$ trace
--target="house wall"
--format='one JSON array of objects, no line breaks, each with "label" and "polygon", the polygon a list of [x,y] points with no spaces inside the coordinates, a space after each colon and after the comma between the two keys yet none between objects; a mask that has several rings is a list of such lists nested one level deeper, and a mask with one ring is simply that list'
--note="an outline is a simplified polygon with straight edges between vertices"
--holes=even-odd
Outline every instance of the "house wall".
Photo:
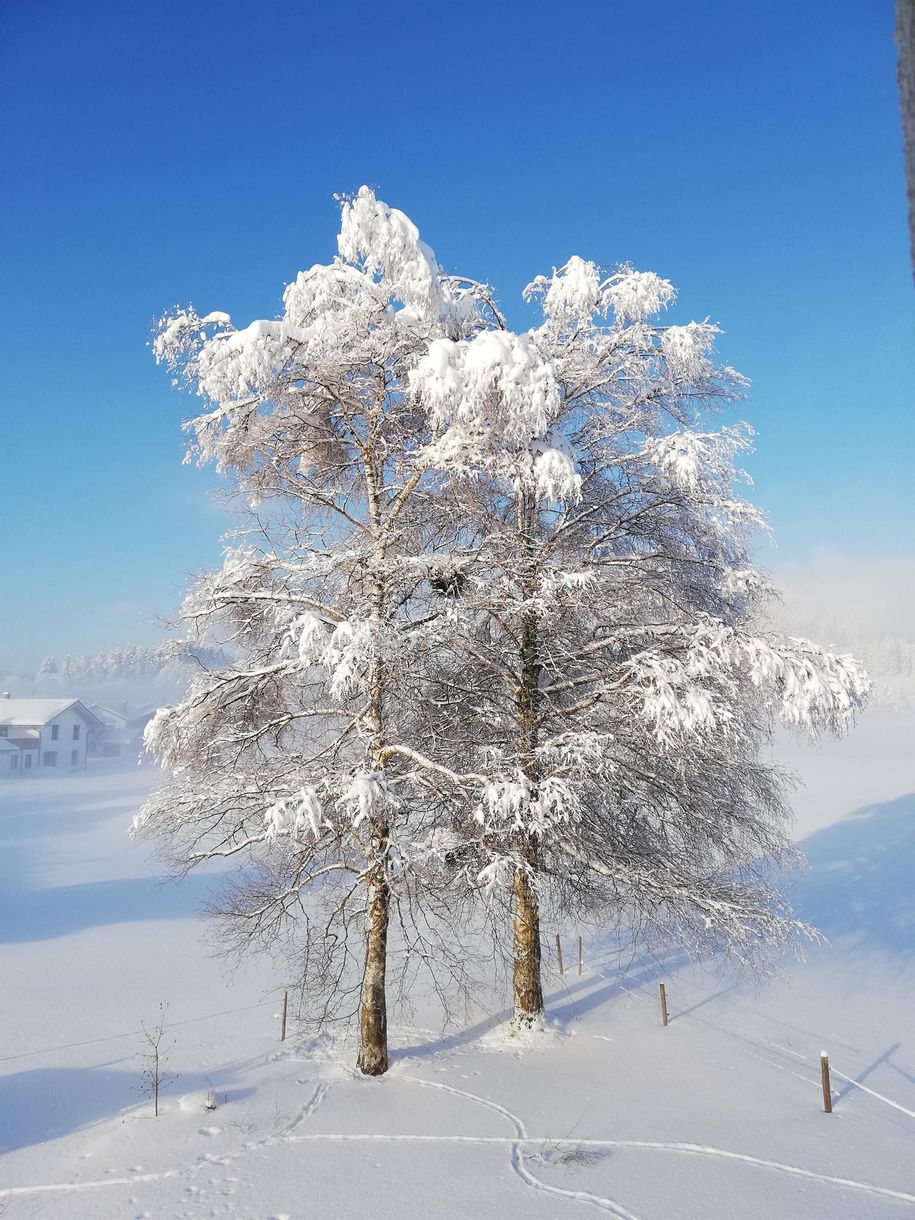
[{"label": "house wall", "polygon": [[22,764],[22,758],[21,753],[18,749],[4,748],[0,747],[0,778],[12,777],[17,778],[21,774]]},{"label": "house wall", "polygon": [[[44,773],[53,772],[67,773],[85,768],[89,727],[83,717],[72,709],[66,709],[40,729],[39,770]],[[78,725],[78,736],[74,740],[73,731]],[[50,755],[54,756],[54,761],[48,761]],[[55,725],[58,730],[56,737],[54,731]]]}]

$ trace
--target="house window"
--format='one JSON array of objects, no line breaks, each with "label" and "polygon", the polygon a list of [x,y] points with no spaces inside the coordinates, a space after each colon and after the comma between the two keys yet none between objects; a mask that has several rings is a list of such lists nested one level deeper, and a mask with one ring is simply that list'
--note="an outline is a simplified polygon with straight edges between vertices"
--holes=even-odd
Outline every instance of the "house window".
[{"label": "house window", "polygon": [[32,765],[32,754],[26,754],[24,758],[24,769],[31,769]]},{"label": "house window", "polygon": [[77,742],[80,738],[80,732],[81,726],[78,724],[74,724],[72,732],[72,740]]},{"label": "house window", "polygon": [[18,765],[18,756],[12,755],[10,758],[10,769],[17,769]]},{"label": "house window", "polygon": [[45,751],[43,755],[43,765],[53,767],[57,765],[57,751]]},{"label": "house window", "polygon": [[78,749],[71,751],[71,767],[74,767],[78,765],[79,757],[79,753]]},{"label": "house window", "polygon": [[59,725],[53,725],[51,728],[51,741],[57,741],[59,737],[60,727]]},{"label": "house window", "polygon": [[0,737],[4,738],[8,737],[9,729],[9,725],[0,725]]}]

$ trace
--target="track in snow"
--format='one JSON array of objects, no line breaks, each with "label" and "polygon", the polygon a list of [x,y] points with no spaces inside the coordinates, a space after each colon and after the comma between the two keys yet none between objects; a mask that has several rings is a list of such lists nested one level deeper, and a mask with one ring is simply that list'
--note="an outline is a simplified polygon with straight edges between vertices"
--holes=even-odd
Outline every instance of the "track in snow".
[{"label": "track in snow", "polygon": [[[730,1160],[811,1180],[915,1205],[915,1195],[874,1184],[817,1172],[796,1166],[715,1147],[688,1143],[641,1140],[535,1137],[525,1135],[523,1125],[515,1136],[421,1135],[371,1133],[336,1133],[304,1134],[272,1137],[219,1160],[219,1164],[226,1164],[271,1143],[284,1142],[391,1142],[444,1143],[506,1146],[513,1149],[563,1146],[654,1151]],[[208,1157],[195,1166],[89,1182],[48,1184],[7,1188],[0,1193],[0,1198],[26,1196],[55,1192],[78,1192],[115,1185],[127,1185],[168,1179],[212,1165],[215,1161]],[[595,1205],[626,1220],[637,1220],[631,1213],[612,1201],[582,1192],[567,1191],[542,1182],[525,1170],[532,1180],[528,1183],[523,1172],[519,1174],[526,1183],[544,1191]],[[497,1104],[446,1086],[416,1081],[429,1087],[437,1087],[459,1094],[496,1110],[515,1122],[515,1116]],[[518,1164],[512,1163],[518,1173]]]},{"label": "track in snow", "polygon": [[551,1185],[536,1177],[524,1163],[522,1148],[528,1141],[525,1125],[519,1117],[500,1104],[474,1094],[440,1082],[425,1081],[415,1077],[403,1076],[402,1078],[422,1087],[438,1089],[466,1099],[492,1110],[504,1117],[515,1127],[517,1138],[511,1142],[511,1162],[513,1170],[524,1184],[539,1191],[590,1204],[620,1220],[638,1220],[640,1219],[613,1200],[582,1191],[573,1191]]}]

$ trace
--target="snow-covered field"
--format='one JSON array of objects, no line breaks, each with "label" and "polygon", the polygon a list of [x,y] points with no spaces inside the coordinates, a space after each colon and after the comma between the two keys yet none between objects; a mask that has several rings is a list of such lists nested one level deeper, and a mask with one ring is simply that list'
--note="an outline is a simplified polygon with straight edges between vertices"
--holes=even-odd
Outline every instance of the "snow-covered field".
[{"label": "snow-covered field", "polygon": [[[522,1053],[499,1033],[506,1013],[483,1014],[467,1028],[442,1031],[420,1000],[410,1025],[393,1024],[394,1064],[386,1078],[367,1080],[353,1074],[353,1049],[343,1037],[279,1042],[277,978],[265,962],[230,973],[210,951],[198,910],[208,878],[160,889],[155,864],[126,834],[130,819],[155,775],[148,770],[100,772],[59,780],[7,781],[0,788],[0,1212],[6,1217],[189,1217],[394,1218],[568,1217],[596,1212],[645,1220],[801,1220],[810,1216],[840,1220],[915,1215],[915,800],[912,716],[877,710],[845,741],[810,752],[785,743],[780,753],[808,782],[797,798],[798,832],[812,866],[795,893],[797,906],[832,942],[762,987],[725,969],[698,971],[676,960],[631,962],[623,972],[607,946],[586,942],[584,970],[551,979],[552,1037]],[[166,1086],[160,1118],[138,1097],[140,1021],[156,1022],[160,1002],[167,1003],[168,1069],[178,1076]],[[825,1047],[833,1063],[834,1114],[823,1114],[818,1059]],[[666,982],[672,1022],[658,1024],[658,981]],[[571,959],[577,929],[561,928]],[[209,1113],[202,1104],[211,1089],[219,1106]]]}]

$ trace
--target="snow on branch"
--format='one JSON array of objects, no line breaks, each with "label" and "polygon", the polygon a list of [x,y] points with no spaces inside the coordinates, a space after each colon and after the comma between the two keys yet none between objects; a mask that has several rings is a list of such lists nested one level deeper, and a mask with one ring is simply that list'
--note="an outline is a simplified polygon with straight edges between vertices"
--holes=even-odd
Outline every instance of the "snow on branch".
[{"label": "snow on branch", "polygon": [[484,784],[474,816],[484,831],[520,831],[538,838],[554,833],[559,826],[576,821],[581,813],[577,793],[569,782],[557,776],[547,776],[536,784],[522,772],[514,777],[493,780]]},{"label": "snow on branch", "polygon": [[418,229],[404,213],[378,200],[371,189],[363,185],[354,198],[343,201],[341,227],[338,242],[339,253],[351,263],[360,263],[372,275],[378,274],[413,318],[420,320],[429,318],[443,324],[458,319],[464,326],[475,314],[475,301],[472,294],[456,294],[440,268],[430,247],[420,239]]},{"label": "snow on branch", "polygon": [[742,678],[773,701],[784,723],[814,733],[821,727],[842,733],[865,703],[870,680],[852,657],[835,655],[808,641],[786,637],[753,635],[705,617],[689,629],[668,635],[663,647],[644,648],[623,665],[631,692],[640,696],[642,716],[651,723],[659,741],[666,749],[679,747],[685,737],[716,731],[728,733],[734,726],[733,704]]},{"label": "snow on branch", "polygon": [[627,265],[602,281],[599,269],[593,262],[574,256],[562,267],[553,271],[550,277],[538,276],[524,289],[524,299],[529,300],[536,296],[542,296],[544,314],[549,322],[560,325],[581,324],[596,316],[604,316],[612,310],[618,324],[641,322],[657,314],[675,299],[675,290],[670,283],[653,273],[636,271]]},{"label": "snow on branch", "polygon": [[681,429],[648,442],[643,454],[677,484],[690,490],[713,487],[722,492],[728,492],[736,475],[748,478],[743,472],[735,471],[734,458],[738,453],[752,449],[753,430],[746,424],[739,424],[733,427],[726,427],[715,433],[703,433],[687,429]]},{"label": "snow on branch", "polygon": [[315,841],[319,840],[323,829],[333,829],[332,823],[324,816],[322,805],[314,788],[307,784],[290,796],[281,798],[272,804],[264,814],[267,839],[283,836],[299,839],[308,831]]},{"label": "snow on branch", "polygon": [[575,456],[565,436],[550,427],[560,408],[560,394],[555,378],[530,337],[503,330],[480,332],[468,341],[435,340],[409,377],[411,394],[426,407],[439,436],[425,451],[426,461],[456,470],[500,469],[499,457],[506,455],[505,469],[522,485],[533,484],[547,499],[577,498],[581,480],[575,468]]}]

